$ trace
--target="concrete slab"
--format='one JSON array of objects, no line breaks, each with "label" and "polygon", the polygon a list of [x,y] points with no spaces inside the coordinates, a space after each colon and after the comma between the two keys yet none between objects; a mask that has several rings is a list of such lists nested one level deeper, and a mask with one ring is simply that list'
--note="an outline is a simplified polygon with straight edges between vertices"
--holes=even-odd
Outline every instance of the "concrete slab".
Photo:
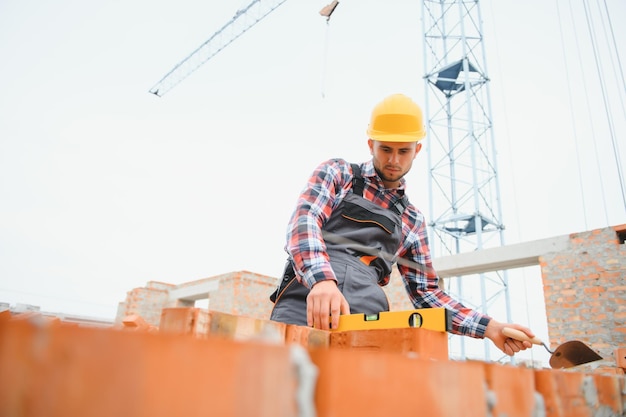
[{"label": "concrete slab", "polygon": [[568,250],[570,246],[570,235],[563,235],[555,237],[510,245],[484,249],[478,251],[447,256],[433,259],[433,264],[439,276],[444,278],[476,274],[517,268],[538,265],[540,256],[550,253]]}]

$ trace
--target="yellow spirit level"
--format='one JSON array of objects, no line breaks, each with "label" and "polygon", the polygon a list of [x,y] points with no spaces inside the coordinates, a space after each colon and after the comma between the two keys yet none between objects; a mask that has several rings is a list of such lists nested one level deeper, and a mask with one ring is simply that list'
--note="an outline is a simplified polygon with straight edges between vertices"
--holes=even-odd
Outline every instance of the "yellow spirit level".
[{"label": "yellow spirit level", "polygon": [[443,332],[447,332],[451,329],[452,317],[448,310],[444,308],[425,308],[420,309],[391,312],[382,312],[375,314],[359,314],[341,315],[339,321],[339,327],[331,330],[335,331],[366,330],[375,329],[412,328],[421,328]]}]

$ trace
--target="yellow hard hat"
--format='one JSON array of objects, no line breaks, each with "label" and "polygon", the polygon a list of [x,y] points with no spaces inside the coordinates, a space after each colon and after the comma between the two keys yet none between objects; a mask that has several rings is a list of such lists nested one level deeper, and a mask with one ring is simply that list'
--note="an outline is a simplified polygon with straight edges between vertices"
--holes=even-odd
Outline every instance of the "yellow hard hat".
[{"label": "yellow hard hat", "polygon": [[421,108],[413,101],[408,97],[402,94],[394,94],[387,97],[375,106],[372,112],[370,123],[367,130],[368,137],[376,141],[394,142],[415,142],[419,141],[425,137],[426,133],[423,122],[423,116]]}]

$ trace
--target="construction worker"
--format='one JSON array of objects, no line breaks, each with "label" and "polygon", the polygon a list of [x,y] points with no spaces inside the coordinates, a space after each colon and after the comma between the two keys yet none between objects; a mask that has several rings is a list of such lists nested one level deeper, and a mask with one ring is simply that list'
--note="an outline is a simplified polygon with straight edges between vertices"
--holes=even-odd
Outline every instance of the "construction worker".
[{"label": "construction worker", "polygon": [[317,166],[300,196],[288,226],[286,249],[288,259],[283,278],[270,298],[275,303],[270,320],[327,330],[338,327],[340,314],[374,314],[389,310],[387,297],[381,287],[389,282],[392,265],[396,263],[414,308],[443,307],[450,310],[453,316],[451,333],[478,338],[488,338],[507,355],[529,348],[532,344],[511,339],[502,334],[502,327],[511,327],[534,337],[532,330],[520,325],[500,323],[489,316],[466,307],[446,293],[438,285],[439,277],[433,268],[427,238],[426,224],[423,214],[409,202],[405,192],[405,177],[422,147],[421,141],[426,135],[421,108],[405,94],[395,94],[387,97],[374,107],[367,131],[371,160],[360,164],[352,164],[342,159],[331,159]]}]

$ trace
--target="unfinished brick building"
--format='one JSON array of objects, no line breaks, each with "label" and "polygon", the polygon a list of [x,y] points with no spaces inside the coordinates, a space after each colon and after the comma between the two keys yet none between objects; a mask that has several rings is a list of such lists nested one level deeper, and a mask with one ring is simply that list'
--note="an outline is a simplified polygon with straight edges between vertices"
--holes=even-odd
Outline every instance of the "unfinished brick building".
[{"label": "unfinished brick building", "polygon": [[[482,254],[463,254],[436,260],[439,276],[446,277],[510,267],[517,267],[539,264],[541,268],[550,340],[557,345],[571,339],[580,339],[589,344],[604,357],[612,357],[616,346],[626,345],[626,224],[505,247],[484,250]],[[146,286],[129,291],[126,300],[120,304],[116,321],[119,325],[124,317],[135,314],[141,316],[151,325],[158,326],[162,309],[168,307],[193,307],[196,300],[208,298],[210,310],[267,320],[272,306],[267,297],[275,287],[277,278],[261,275],[246,271],[239,271],[177,285],[150,281]],[[407,310],[412,308],[407,298],[400,279],[396,276],[386,288],[392,310]]]}]

